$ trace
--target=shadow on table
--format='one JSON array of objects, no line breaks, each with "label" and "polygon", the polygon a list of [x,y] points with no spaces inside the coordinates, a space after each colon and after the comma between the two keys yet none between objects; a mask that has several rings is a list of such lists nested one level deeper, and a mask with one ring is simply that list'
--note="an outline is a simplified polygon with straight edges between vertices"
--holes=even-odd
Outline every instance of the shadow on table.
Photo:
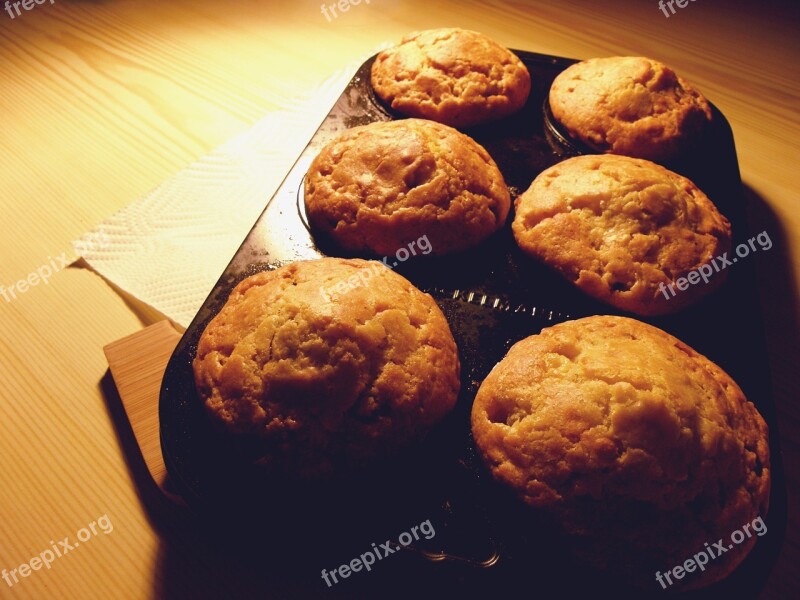
[{"label": "shadow on table", "polygon": [[789,539],[775,550],[780,552],[761,598],[784,598],[796,595],[800,580],[796,567],[800,560],[800,541],[797,536],[800,507],[800,499],[797,495],[800,490],[800,407],[797,403],[797,392],[800,387],[800,299],[788,236],[784,225],[766,201],[746,183],[743,187],[748,214],[748,222],[753,235],[766,230],[774,244],[770,250],[756,254],[757,272],[766,342],[769,358],[774,410],[773,421],[778,426],[771,429],[771,436],[777,434],[780,446],[779,453],[772,452],[773,469],[780,469],[786,484],[779,489],[774,486],[770,512],[781,511],[785,530],[787,520],[791,525],[788,529]]}]

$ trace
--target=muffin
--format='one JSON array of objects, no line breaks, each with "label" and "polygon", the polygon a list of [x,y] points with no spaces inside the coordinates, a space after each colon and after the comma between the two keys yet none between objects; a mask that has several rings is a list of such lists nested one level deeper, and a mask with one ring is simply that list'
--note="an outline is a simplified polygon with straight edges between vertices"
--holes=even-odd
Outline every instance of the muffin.
[{"label": "muffin", "polygon": [[550,90],[549,103],[553,116],[573,138],[600,152],[619,154],[663,162],[675,159],[696,141],[712,118],[712,111],[706,99],[666,65],[651,59],[640,57],[613,57],[590,59],[570,66],[555,78]]},{"label": "muffin", "polygon": [[235,287],[226,303],[201,334],[193,364],[196,388],[212,421],[235,440],[259,449],[258,461],[270,473],[308,479],[322,478],[366,466],[421,438],[453,408],[460,386],[457,348],[447,322],[433,299],[379,262],[326,258],[296,263],[248,277]]},{"label": "muffin", "polygon": [[341,249],[388,256],[426,235],[433,254],[442,255],[474,246],[502,227],[510,210],[510,195],[500,171],[485,149],[470,138],[450,127],[426,120],[409,119],[399,121],[379,122],[351,129],[326,145],[310,165],[304,184],[306,212],[314,234],[332,239]]},{"label": "muffin", "polygon": [[516,112],[524,106],[531,88],[531,79],[526,67],[516,55],[484,35],[473,31],[454,28],[446,28],[417,32],[405,37],[399,45],[379,53],[372,66],[371,81],[376,94],[395,110],[407,116],[430,119],[456,127],[466,127],[495,120]]},{"label": "muffin", "polygon": [[568,159],[542,172],[515,202],[516,213],[512,226],[515,239],[524,252],[550,266],[586,293],[615,307],[641,315],[661,315],[682,309],[715,289],[724,281],[726,273],[714,259],[723,255],[731,249],[731,229],[728,221],[702,191],[689,180],[652,162],[616,155],[589,155]]},{"label": "muffin", "polygon": [[[601,568],[608,568],[639,584],[658,587],[654,573],[671,569],[719,539],[730,540],[731,533],[767,513],[770,484],[768,430],[764,421],[736,384],[722,369],[677,339],[655,327],[625,317],[595,316],[558,324],[515,344],[481,384],[472,409],[472,432],[478,448],[493,477],[528,505],[553,516],[572,538],[581,554]],[[696,570],[672,586],[702,587],[723,578],[739,564],[754,545],[755,535],[708,563],[704,571]]]}]

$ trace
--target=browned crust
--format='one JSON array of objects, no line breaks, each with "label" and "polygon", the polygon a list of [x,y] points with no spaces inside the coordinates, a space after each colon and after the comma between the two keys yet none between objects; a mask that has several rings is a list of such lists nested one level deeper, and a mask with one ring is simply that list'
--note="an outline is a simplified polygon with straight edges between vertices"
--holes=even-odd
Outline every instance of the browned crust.
[{"label": "browned crust", "polygon": [[265,466],[297,476],[328,475],[346,466],[366,464],[424,435],[428,430],[454,407],[459,387],[459,362],[455,343],[446,320],[433,299],[378,262],[329,258],[300,262],[249,277],[234,288],[227,302],[202,333],[193,365],[197,390],[212,420],[230,434],[261,441]]},{"label": "browned crust", "polygon": [[549,100],[553,115],[572,137],[597,150],[658,161],[667,161],[675,158],[690,147],[712,118],[711,107],[704,97],[663,63],[643,57],[612,57],[590,59],[571,66],[556,77],[550,89]]},{"label": "browned crust", "polygon": [[484,148],[467,136],[450,127],[427,120],[407,119],[402,121],[380,122],[351,129],[325,146],[309,167],[305,181],[305,207],[313,230],[331,238],[344,249],[357,252],[371,252],[379,256],[391,254],[426,235],[435,254],[446,254],[474,246],[503,226],[510,209],[510,196],[500,170]]},{"label": "browned crust", "polygon": [[[586,541],[584,549],[593,561],[653,586],[655,569],[669,570],[722,537],[728,543],[732,532],[767,512],[770,486],[768,428],[754,406],[721,368],[666,332],[627,317],[595,316],[562,323],[518,342],[482,383],[472,409],[472,432],[484,460],[496,479],[513,490],[529,505],[554,513],[568,532]],[[700,587],[721,579],[736,567],[753,545],[755,535],[682,582],[683,586]]]},{"label": "browned crust", "polygon": [[[641,315],[658,315],[678,311],[715,290],[725,279],[726,271],[713,268],[710,261],[731,249],[731,230],[729,221],[720,214],[711,200],[688,179],[649,161],[614,155],[591,155],[568,159],[542,172],[525,192],[515,200],[516,213],[512,227],[516,241],[522,250],[553,268],[587,294],[621,309]],[[706,284],[699,275],[691,275],[697,282],[680,291],[673,283],[704,265],[712,274]]]},{"label": "browned crust", "polygon": [[484,35],[473,31],[453,28],[444,28],[414,33],[404,38],[398,46],[382,51],[373,64],[371,74],[372,85],[378,95],[394,109],[408,116],[430,119],[456,127],[466,127],[493,120],[512,114],[524,106],[531,88],[530,75],[525,66],[516,55]]}]

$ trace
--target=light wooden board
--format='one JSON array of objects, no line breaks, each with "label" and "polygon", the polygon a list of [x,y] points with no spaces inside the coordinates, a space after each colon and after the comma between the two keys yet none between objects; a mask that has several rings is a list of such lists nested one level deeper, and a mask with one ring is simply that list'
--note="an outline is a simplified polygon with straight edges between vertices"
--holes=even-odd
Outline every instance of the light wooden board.
[{"label": "light wooden board", "polygon": [[158,410],[160,387],[168,361],[181,336],[168,321],[164,320],[104,347],[105,354],[125,411],[148,470],[154,481],[163,492],[174,501],[183,503],[170,487],[161,449]]}]

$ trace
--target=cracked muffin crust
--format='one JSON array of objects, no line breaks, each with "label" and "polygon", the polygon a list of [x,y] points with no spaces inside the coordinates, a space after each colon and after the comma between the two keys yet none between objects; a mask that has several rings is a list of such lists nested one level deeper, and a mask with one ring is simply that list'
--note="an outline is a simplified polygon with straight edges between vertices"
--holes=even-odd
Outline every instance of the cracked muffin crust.
[{"label": "cracked muffin crust", "polygon": [[549,101],[552,114],[572,137],[599,151],[625,155],[657,161],[668,161],[675,158],[690,146],[712,118],[710,105],[705,98],[672,70],[661,62],[642,57],[612,57],[590,59],[570,66],[555,78],[550,90]]},{"label": "cracked muffin crust", "polygon": [[[213,421],[226,432],[257,443],[263,451],[261,464],[271,472],[302,478],[324,477],[369,464],[422,437],[454,407],[460,384],[458,354],[449,326],[435,301],[379,262],[328,258],[297,262],[272,271],[258,273],[237,284],[221,311],[212,319],[201,336],[193,365],[197,391]],[[332,289],[338,290],[332,302],[326,292]]]},{"label": "cracked muffin crust", "polygon": [[423,236],[427,236],[433,253],[439,255],[466,249],[479,243],[504,225],[510,208],[510,195],[500,171],[486,150],[469,137],[450,127],[426,120],[408,119],[399,121],[379,122],[350,129],[326,145],[310,165],[305,181],[305,207],[312,230],[332,239],[341,247],[350,251],[390,255]]},{"label": "cracked muffin crust", "polygon": [[714,258],[731,249],[731,230],[729,221],[720,214],[711,200],[689,180],[652,162],[616,155],[588,155],[568,159],[542,172],[515,202],[516,213],[512,226],[515,239],[523,251],[553,268],[587,294],[618,308],[641,315],[659,315],[677,311],[716,289],[724,280],[727,272],[714,270],[707,283],[700,280],[681,291],[674,282],[705,264],[709,269]]},{"label": "cracked muffin crust", "polygon": [[[652,587],[655,570],[669,570],[720,538],[730,539],[730,533],[767,512],[770,486],[770,462],[767,425],[733,380],[718,366],[666,332],[633,319],[609,316],[595,316],[558,324],[517,343],[483,381],[472,407],[472,432],[482,457],[496,480],[508,487],[528,505],[554,514],[566,531],[574,535],[585,558]],[[693,587],[705,586],[727,575],[746,556],[755,541],[754,536],[680,582]]]},{"label": "cracked muffin crust", "polygon": [[398,46],[380,52],[373,65],[371,73],[372,86],[379,97],[394,109],[408,116],[430,119],[456,127],[466,127],[498,119],[516,112],[524,106],[531,89],[531,80],[528,70],[516,55],[484,35],[477,32],[454,28],[444,28],[416,32],[405,37]]}]

